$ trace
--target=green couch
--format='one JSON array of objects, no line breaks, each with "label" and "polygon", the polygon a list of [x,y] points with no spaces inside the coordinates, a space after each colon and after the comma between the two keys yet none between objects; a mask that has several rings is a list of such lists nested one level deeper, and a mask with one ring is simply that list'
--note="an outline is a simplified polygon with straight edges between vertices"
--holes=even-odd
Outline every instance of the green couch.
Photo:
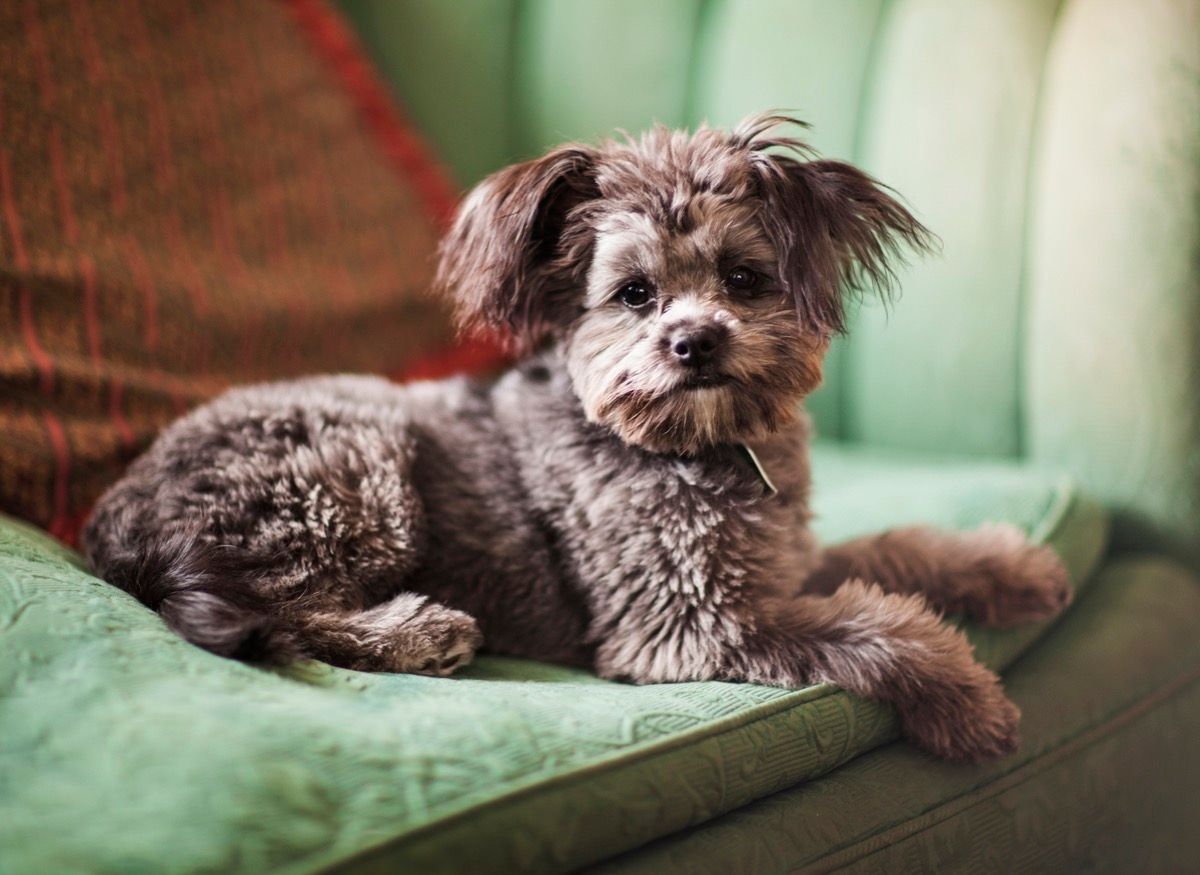
[{"label": "green couch", "polygon": [[787,106],[811,121],[814,145],[862,164],[899,190],[944,241],[944,256],[912,266],[894,309],[865,308],[832,354],[827,384],[810,404],[823,438],[814,455],[820,534],[833,539],[918,519],[949,527],[1008,520],[1060,551],[1080,588],[1076,604],[1057,623],[1003,632],[969,629],[980,657],[999,669],[1024,714],[1022,747],[1014,757],[978,767],[942,764],[898,741],[891,713],[824,685],[794,692],[712,682],[632,688],[576,671],[486,656],[457,679],[365,675],[307,663],[269,672],[220,659],[178,640],[148,609],[89,575],[78,556],[25,525],[0,521],[0,873],[211,871],[614,872],[949,871],[1188,871],[1200,856],[1200,365],[1200,2],[800,0],[345,0],[342,5],[415,117],[463,183],[560,140],[649,124],[728,123],[754,110]]}]

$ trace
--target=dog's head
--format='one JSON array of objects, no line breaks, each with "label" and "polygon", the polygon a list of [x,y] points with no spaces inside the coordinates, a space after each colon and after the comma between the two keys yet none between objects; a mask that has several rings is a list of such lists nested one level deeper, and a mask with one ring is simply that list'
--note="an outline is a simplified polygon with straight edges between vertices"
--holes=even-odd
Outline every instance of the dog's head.
[{"label": "dog's head", "polygon": [[822,359],[831,337],[845,328],[845,295],[870,286],[887,295],[895,281],[890,262],[902,245],[927,248],[931,235],[902,205],[866,174],[843,162],[816,160],[802,141],[770,134],[785,116],[752,117],[730,133],[702,128],[693,135],[658,128],[635,140],[559,147],[542,158],[505,168],[484,181],[468,196],[442,245],[439,284],[455,297],[463,325],[503,329],[525,350],[551,338],[562,344],[572,382],[589,418],[610,428],[626,441],[653,451],[691,453],[715,444],[752,440],[785,424],[794,416],[799,400],[820,384]]}]

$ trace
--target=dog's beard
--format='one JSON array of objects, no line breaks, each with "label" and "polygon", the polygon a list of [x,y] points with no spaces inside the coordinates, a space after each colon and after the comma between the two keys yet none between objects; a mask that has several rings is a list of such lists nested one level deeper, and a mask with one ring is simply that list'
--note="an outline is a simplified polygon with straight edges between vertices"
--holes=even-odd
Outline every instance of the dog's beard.
[{"label": "dog's beard", "polygon": [[700,379],[668,369],[654,369],[649,378],[624,371],[605,384],[593,372],[575,381],[588,419],[611,429],[622,441],[654,452],[693,455],[716,445],[753,442],[795,422],[803,398],[821,382],[820,355],[795,357],[769,370],[737,371],[731,368],[713,372]]},{"label": "dog's beard", "polygon": [[782,318],[740,331],[713,365],[700,371],[691,371],[665,358],[657,335],[637,335],[622,327],[597,322],[584,326],[566,341],[566,363],[576,393],[589,420],[607,427],[626,443],[654,452],[693,455],[716,445],[754,442],[795,422],[802,399],[820,384],[825,343],[821,338],[797,336],[793,315],[789,312]]},{"label": "dog's beard", "polygon": [[787,400],[749,390],[738,381],[730,381],[718,386],[691,388],[684,384],[674,389],[658,393],[634,390],[619,392],[599,405],[593,418],[611,429],[626,442],[654,452],[667,452],[691,455],[715,445],[754,441],[788,424],[796,417],[799,396]]}]

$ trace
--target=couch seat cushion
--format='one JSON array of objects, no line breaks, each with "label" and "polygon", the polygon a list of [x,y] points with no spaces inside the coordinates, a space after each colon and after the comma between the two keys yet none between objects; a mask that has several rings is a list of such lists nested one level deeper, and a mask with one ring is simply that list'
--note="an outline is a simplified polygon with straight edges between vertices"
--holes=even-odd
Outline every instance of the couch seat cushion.
[{"label": "couch seat cushion", "polygon": [[[0,827],[0,853],[6,873],[54,871],[317,871],[338,865],[423,871],[557,871],[597,861],[820,775],[897,735],[891,712],[821,684],[796,692],[720,682],[636,687],[600,681],[587,673],[504,658],[486,658],[456,679],[361,674],[309,663],[274,672],[223,660],[183,642],[134,599],[87,574],[78,556],[23,524],[0,523]],[[914,520],[959,527],[1001,519],[1021,526],[1060,551],[1077,581],[1086,581],[1105,545],[1104,515],[1062,479],[1011,464],[939,461],[822,447],[816,460],[822,531],[833,538]],[[971,630],[981,656],[1002,668],[1044,631],[1042,626],[999,632]]]}]

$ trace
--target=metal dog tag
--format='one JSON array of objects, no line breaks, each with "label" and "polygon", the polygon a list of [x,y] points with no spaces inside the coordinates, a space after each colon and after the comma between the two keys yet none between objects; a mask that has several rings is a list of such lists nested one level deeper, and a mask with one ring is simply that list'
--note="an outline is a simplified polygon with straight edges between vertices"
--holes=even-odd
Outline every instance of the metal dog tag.
[{"label": "metal dog tag", "polygon": [[744,456],[758,476],[765,488],[767,493],[767,497],[773,497],[778,494],[778,490],[771,480],[754,451],[746,444],[739,445]]}]

